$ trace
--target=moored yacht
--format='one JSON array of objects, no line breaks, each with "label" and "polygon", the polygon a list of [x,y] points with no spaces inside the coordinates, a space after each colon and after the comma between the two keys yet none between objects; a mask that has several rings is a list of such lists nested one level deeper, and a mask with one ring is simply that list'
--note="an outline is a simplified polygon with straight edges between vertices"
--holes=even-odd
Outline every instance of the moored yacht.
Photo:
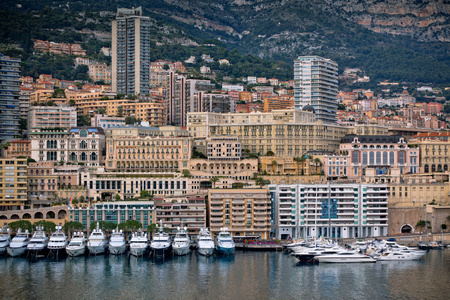
[{"label": "moored yacht", "polygon": [[334,254],[322,255],[315,256],[315,259],[321,263],[372,263],[376,262],[376,260],[369,256],[360,253],[356,251],[342,251]]},{"label": "moored yacht", "polygon": [[97,223],[97,228],[93,230],[89,237],[87,245],[88,247],[89,253],[93,255],[102,254],[106,252],[107,244],[106,238],[103,232],[99,227],[99,223]]},{"label": "moored yacht", "polygon": [[120,255],[124,253],[125,253],[127,244],[126,243],[125,237],[121,229],[120,232],[118,229],[114,230],[110,238],[109,247],[109,253],[115,255]]},{"label": "moored yacht", "polygon": [[168,234],[164,232],[162,224],[162,221],[161,221],[158,232],[154,234],[153,238],[150,244],[151,251],[156,255],[158,256],[163,255],[163,256],[169,253],[170,253],[171,247],[171,240]]},{"label": "moored yacht", "polygon": [[28,253],[35,256],[42,253],[47,250],[48,240],[48,238],[44,231],[44,228],[41,226],[37,226],[35,232],[30,240],[28,245],[27,246]]},{"label": "moored yacht", "polygon": [[207,228],[201,228],[198,236],[197,237],[196,247],[197,253],[198,253],[205,256],[209,256],[213,254],[215,246],[212,238]]},{"label": "moored yacht", "polygon": [[221,231],[216,238],[216,250],[219,254],[228,255],[233,255],[235,251],[235,244],[230,233],[228,232],[228,228],[221,228]]},{"label": "moored yacht", "polygon": [[418,260],[427,252],[425,251],[421,251],[399,250],[392,250],[394,251],[389,251],[385,252],[378,257],[377,256],[377,260],[382,261],[405,261]]},{"label": "moored yacht", "polygon": [[24,233],[21,229],[19,229],[16,235],[11,241],[8,247],[7,248],[7,252],[10,256],[14,257],[23,255],[26,252],[28,243],[29,243],[29,233],[27,229]]},{"label": "moored yacht", "polygon": [[148,248],[148,238],[146,233],[144,233],[140,228],[140,230],[132,234],[132,237],[130,241],[130,254],[138,257],[143,255],[147,252]]},{"label": "moored yacht", "polygon": [[87,241],[84,233],[82,232],[75,232],[72,238],[69,243],[66,247],[66,252],[69,256],[74,257],[82,255],[84,255],[86,251],[86,245]]},{"label": "moored yacht", "polygon": [[62,230],[62,226],[56,226],[56,232],[53,233],[50,237],[48,244],[48,248],[53,254],[58,255],[65,253],[65,249],[67,245],[67,237]]},{"label": "moored yacht", "polygon": [[6,254],[7,250],[8,245],[9,247],[10,241],[10,229],[5,225],[0,233],[0,255],[2,255]]},{"label": "moored yacht", "polygon": [[178,227],[178,231],[176,235],[172,244],[172,251],[173,249],[175,255],[186,255],[190,253],[191,251],[190,247],[191,245],[190,239],[188,234],[187,233],[187,227],[182,228]]}]

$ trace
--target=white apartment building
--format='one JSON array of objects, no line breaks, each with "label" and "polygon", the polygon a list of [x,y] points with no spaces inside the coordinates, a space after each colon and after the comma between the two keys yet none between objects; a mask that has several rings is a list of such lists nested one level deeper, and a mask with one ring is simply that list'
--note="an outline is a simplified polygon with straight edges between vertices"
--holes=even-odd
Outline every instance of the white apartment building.
[{"label": "white apartment building", "polygon": [[99,127],[104,129],[117,127],[124,126],[125,126],[125,117],[114,117],[106,115],[96,114],[95,116],[91,118],[91,126],[94,127]]},{"label": "white apartment building", "polygon": [[388,189],[386,184],[348,184],[329,183],[325,184],[298,184],[268,185],[274,207],[273,228],[278,239],[315,237],[350,238],[372,237],[383,236],[387,235],[388,217]]},{"label": "white apartment building", "polygon": [[329,59],[316,56],[300,56],[294,63],[294,86],[295,108],[300,109],[308,105],[312,106],[315,111],[317,119],[327,123],[332,123],[336,122],[336,116],[338,104],[337,98],[338,92],[338,67],[337,63]]}]

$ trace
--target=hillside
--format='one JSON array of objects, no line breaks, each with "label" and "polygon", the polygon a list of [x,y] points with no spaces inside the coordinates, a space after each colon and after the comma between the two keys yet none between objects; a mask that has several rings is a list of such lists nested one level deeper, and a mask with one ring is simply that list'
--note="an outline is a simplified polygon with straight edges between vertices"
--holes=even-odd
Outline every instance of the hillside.
[{"label": "hillside", "polygon": [[[450,84],[449,4],[441,0],[415,1],[395,0],[218,0],[213,2],[194,0],[151,0],[135,1],[113,0],[107,1],[69,0],[63,5],[58,1],[43,0],[38,2],[27,0],[21,1],[20,7],[13,0],[6,0],[0,12],[0,42],[18,41],[28,52],[31,38],[51,39],[57,41],[85,40],[94,39],[100,31],[108,33],[111,20],[117,7],[143,6],[145,14],[154,18],[153,40],[159,48],[169,44],[199,45],[203,39],[219,39],[230,49],[236,49],[242,54],[250,54],[267,59],[282,60],[289,64],[299,55],[315,54],[332,58],[338,62],[341,70],[345,67],[361,67],[371,79],[428,83],[441,85]],[[179,57],[180,61],[188,57]]]}]

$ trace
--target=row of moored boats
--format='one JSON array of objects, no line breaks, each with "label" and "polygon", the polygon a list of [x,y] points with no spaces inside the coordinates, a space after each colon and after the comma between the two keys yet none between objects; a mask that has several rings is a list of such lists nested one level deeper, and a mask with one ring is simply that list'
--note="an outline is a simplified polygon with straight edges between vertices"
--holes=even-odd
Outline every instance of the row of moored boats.
[{"label": "row of moored boats", "polygon": [[312,241],[301,241],[294,243],[285,245],[285,248],[294,256],[302,262],[338,263],[373,263],[377,261],[404,261],[419,260],[425,255],[426,251],[416,248],[399,245],[393,241],[384,241],[356,242],[345,248],[329,240],[314,240]]},{"label": "row of moored boats", "polygon": [[[61,226],[57,226],[55,232],[48,238],[43,227],[38,226],[31,239],[29,232],[19,229],[15,237],[11,240],[10,230],[6,226],[0,234],[0,254],[7,254],[13,257],[25,255],[34,256],[42,255],[46,253],[56,255],[66,254],[73,257],[83,255],[87,252],[92,255],[97,255],[107,253],[118,255],[124,254],[128,249],[130,254],[137,257],[147,255],[164,256],[173,252],[174,255],[186,255],[191,253],[192,243],[186,228],[179,228],[175,236],[172,240],[168,233],[164,232],[162,224],[159,227],[159,231],[153,235],[153,237],[150,241],[147,234],[141,230],[132,233],[130,241],[128,243],[122,230],[113,230],[109,240],[97,224],[97,228],[93,230],[88,239],[83,232],[75,232],[69,242],[63,231]],[[195,250],[202,255],[209,256],[215,253],[227,255],[235,254],[235,245],[227,228],[223,228],[214,241],[207,228],[202,228],[197,236]]]}]

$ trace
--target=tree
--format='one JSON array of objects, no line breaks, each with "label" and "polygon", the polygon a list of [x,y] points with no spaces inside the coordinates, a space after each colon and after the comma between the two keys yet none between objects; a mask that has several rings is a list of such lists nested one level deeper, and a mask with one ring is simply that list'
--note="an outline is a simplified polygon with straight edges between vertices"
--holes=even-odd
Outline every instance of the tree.
[{"label": "tree", "polygon": [[260,185],[261,189],[262,187],[265,183],[265,181],[263,177],[256,177],[255,179],[255,183],[258,185]]},{"label": "tree", "polygon": [[272,166],[272,170],[275,175],[276,172],[277,161],[276,160],[272,160],[272,164],[271,162]]},{"label": "tree", "polygon": [[90,117],[87,115],[82,114],[78,114],[77,117],[77,126],[81,127],[84,126],[90,126],[91,122]]},{"label": "tree", "polygon": [[217,183],[219,181],[219,177],[215,176],[211,178],[210,181],[213,185],[213,188],[215,188],[216,181]]},{"label": "tree", "polygon": [[93,230],[97,228],[97,223],[99,223],[99,228],[105,231],[111,231],[117,227],[117,224],[110,222],[103,221],[99,221],[97,222],[92,222],[90,225],[90,230]]},{"label": "tree", "polygon": [[120,195],[118,194],[117,193],[114,197],[115,202],[116,201],[120,201],[121,199],[120,200]]},{"label": "tree", "polygon": [[319,158],[315,158],[314,160],[315,170],[315,174],[319,174],[318,169],[322,164]]},{"label": "tree", "polygon": [[70,234],[74,231],[79,231],[84,230],[84,226],[82,223],[78,222],[70,221],[63,225],[63,231],[68,235],[72,235]]},{"label": "tree", "polygon": [[301,164],[301,175],[304,175],[304,162],[306,161],[306,157],[302,155],[301,157],[295,157],[294,160],[295,161],[297,162],[298,176],[300,171],[299,164],[300,162]]},{"label": "tree", "polygon": [[430,221],[426,221],[426,222],[423,220],[419,220],[416,224],[416,226],[415,227],[419,229],[420,232],[423,232],[423,230],[429,223],[430,225]]},{"label": "tree", "polygon": [[266,156],[274,156],[274,152],[269,150],[268,152],[267,150]]},{"label": "tree", "polygon": [[146,198],[150,197],[150,195],[148,191],[144,190],[140,191],[140,198]]},{"label": "tree", "polygon": [[32,226],[31,222],[26,220],[18,220],[20,221],[15,221],[8,224],[8,226],[13,232],[17,232],[19,228],[23,230],[21,231],[29,230],[27,231],[31,232],[33,227]]},{"label": "tree", "polygon": [[36,222],[32,225],[35,227],[40,226],[42,226],[44,230],[47,234],[49,234],[56,231],[56,224],[52,222],[43,220]]},{"label": "tree", "polygon": [[118,229],[127,232],[134,232],[143,227],[141,223],[135,220],[128,220],[124,223],[120,223],[118,226]]},{"label": "tree", "polygon": [[148,224],[147,231],[150,235],[150,239],[152,239],[153,235],[153,233],[154,233],[158,232],[158,228],[156,223],[151,223],[149,226]]}]

